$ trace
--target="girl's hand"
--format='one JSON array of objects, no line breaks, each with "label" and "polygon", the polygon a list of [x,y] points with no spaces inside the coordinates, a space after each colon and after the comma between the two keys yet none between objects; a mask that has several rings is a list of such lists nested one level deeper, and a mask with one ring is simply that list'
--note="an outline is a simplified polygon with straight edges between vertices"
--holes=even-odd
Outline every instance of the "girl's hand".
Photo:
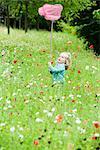
[{"label": "girl's hand", "polygon": [[48,62],[48,66],[51,66],[51,62]]}]

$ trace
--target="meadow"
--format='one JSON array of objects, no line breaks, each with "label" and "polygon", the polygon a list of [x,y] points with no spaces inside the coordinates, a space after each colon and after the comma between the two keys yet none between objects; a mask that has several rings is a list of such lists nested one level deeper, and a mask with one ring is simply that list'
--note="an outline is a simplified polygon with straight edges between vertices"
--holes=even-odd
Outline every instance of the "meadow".
[{"label": "meadow", "polygon": [[87,44],[85,44],[83,39],[79,39],[76,35],[69,34],[66,32],[63,33],[59,32],[53,32],[53,60],[54,64],[60,52],[65,51],[69,51],[72,56],[72,64],[70,68],[66,72],[65,78],[65,82],[63,86],[56,86],[52,87],[52,78],[48,70],[48,63],[50,60],[50,32],[45,31],[40,31],[32,30],[25,34],[23,30],[15,30],[11,29],[11,34],[7,35],[6,28],[0,27],[0,150],[100,150],[100,126],[99,117],[100,109],[99,111],[100,87],[100,58],[95,55],[92,51],[87,48]]}]

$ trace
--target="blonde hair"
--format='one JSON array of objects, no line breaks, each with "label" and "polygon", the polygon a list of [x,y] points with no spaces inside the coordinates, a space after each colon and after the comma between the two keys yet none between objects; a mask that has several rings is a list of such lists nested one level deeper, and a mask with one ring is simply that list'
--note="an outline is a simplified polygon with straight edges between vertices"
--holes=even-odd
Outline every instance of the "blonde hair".
[{"label": "blonde hair", "polygon": [[63,56],[65,59],[65,69],[67,70],[71,64],[71,53],[69,52],[64,52],[60,53],[60,56]]}]

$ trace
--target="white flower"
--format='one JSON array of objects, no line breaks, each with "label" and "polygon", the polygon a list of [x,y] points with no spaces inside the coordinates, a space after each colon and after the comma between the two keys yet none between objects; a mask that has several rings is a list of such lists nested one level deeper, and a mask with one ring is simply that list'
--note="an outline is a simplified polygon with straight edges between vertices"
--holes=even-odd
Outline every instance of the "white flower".
[{"label": "white flower", "polygon": [[45,103],[42,99],[39,99],[40,102]]},{"label": "white flower", "polygon": [[76,120],[77,125],[78,124],[82,123],[81,122],[81,121],[78,117]]},{"label": "white flower", "polygon": [[21,134],[19,134],[19,138],[22,139],[25,137]]},{"label": "white flower", "polygon": [[10,130],[12,133],[15,131],[15,127],[11,127]]},{"label": "white flower", "polygon": [[14,92],[12,96],[16,96],[16,92],[15,94]]},{"label": "white flower", "polygon": [[82,134],[86,132],[86,130],[80,127],[77,127],[77,128],[80,132]]},{"label": "white flower", "polygon": [[20,89],[16,90],[19,92],[22,90]]},{"label": "white flower", "polygon": [[68,83],[70,84],[71,82],[69,79]]},{"label": "white flower", "polygon": [[54,120],[54,123],[57,123],[57,120]]},{"label": "white flower", "polygon": [[0,123],[1,128],[2,127],[6,125],[5,123]]},{"label": "white flower", "polygon": [[34,113],[37,115],[40,113],[38,112]]},{"label": "white flower", "polygon": [[19,130],[21,131],[25,130],[21,127],[19,127]]},{"label": "white flower", "polygon": [[53,107],[51,111],[54,112],[55,112],[55,108]]},{"label": "white flower", "polygon": [[48,113],[48,110],[43,110],[44,113]]},{"label": "white flower", "polygon": [[6,100],[6,103],[9,104],[12,102],[10,100]]},{"label": "white flower", "polygon": [[12,108],[12,106],[10,105],[8,105],[8,108]]},{"label": "white flower", "polygon": [[63,101],[65,98],[65,96],[62,96]]},{"label": "white flower", "polygon": [[69,97],[73,99],[74,97],[74,95],[70,94]]},{"label": "white flower", "polygon": [[43,87],[47,88],[49,86],[46,85]]},{"label": "white flower", "polygon": [[38,118],[37,117],[35,121],[39,123],[42,123],[43,121],[43,119]]},{"label": "white flower", "polygon": [[67,116],[72,117],[72,114],[67,114]]},{"label": "white flower", "polygon": [[48,112],[47,115],[48,117],[52,117],[53,114],[50,112]]},{"label": "white flower", "polygon": [[0,101],[4,98],[0,97]]},{"label": "white flower", "polygon": [[99,137],[100,137],[100,134],[99,133],[95,133],[94,136]]},{"label": "white flower", "polygon": [[68,112],[64,112],[64,115],[68,115]]},{"label": "white flower", "polygon": [[64,135],[62,136],[68,137],[68,132],[66,131],[64,131]]},{"label": "white flower", "polygon": [[72,110],[74,113],[78,111],[77,110],[76,108]]},{"label": "white flower", "polygon": [[85,70],[89,70],[89,66],[87,66],[86,65]]},{"label": "white flower", "polygon": [[78,98],[81,98],[81,95],[77,95]]},{"label": "white flower", "polygon": [[41,75],[41,74],[42,73],[38,74],[38,77],[42,76]]},{"label": "white flower", "polygon": [[98,69],[94,66],[91,67],[96,70]]},{"label": "white flower", "polygon": [[78,101],[78,104],[82,104],[82,102],[80,101]]},{"label": "white flower", "polygon": [[49,95],[49,99],[52,99],[54,97],[50,96]]},{"label": "white flower", "polygon": [[7,110],[9,108],[5,107],[4,106],[3,110]]}]

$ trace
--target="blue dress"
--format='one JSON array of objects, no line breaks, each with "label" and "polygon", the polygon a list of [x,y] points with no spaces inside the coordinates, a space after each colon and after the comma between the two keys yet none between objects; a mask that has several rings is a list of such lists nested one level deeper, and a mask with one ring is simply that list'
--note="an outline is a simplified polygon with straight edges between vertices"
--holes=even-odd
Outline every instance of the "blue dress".
[{"label": "blue dress", "polygon": [[65,64],[64,63],[62,64],[57,63],[54,67],[51,65],[49,66],[49,70],[52,75],[53,81],[55,83],[63,83],[64,81],[65,68]]}]

